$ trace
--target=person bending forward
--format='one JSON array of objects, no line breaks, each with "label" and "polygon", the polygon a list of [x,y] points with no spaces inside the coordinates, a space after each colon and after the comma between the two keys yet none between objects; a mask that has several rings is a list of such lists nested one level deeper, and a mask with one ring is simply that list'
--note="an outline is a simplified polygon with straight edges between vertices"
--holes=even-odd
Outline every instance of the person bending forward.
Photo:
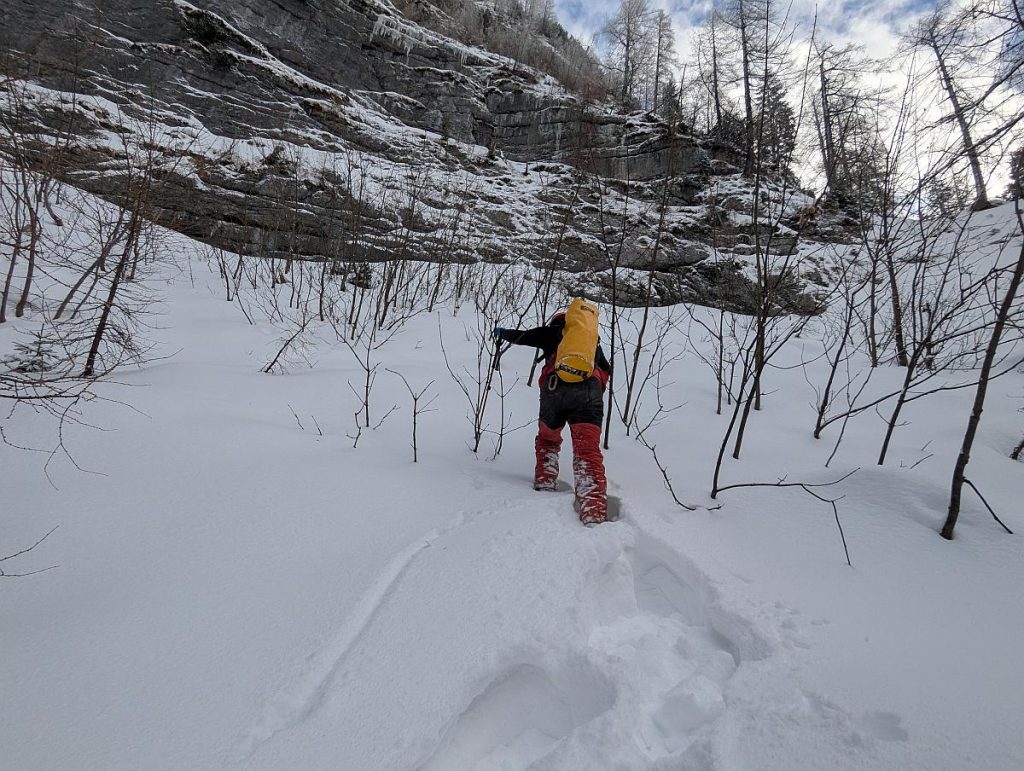
[{"label": "person bending forward", "polygon": [[534,490],[556,490],[559,467],[559,453],[562,441],[562,429],[568,422],[572,444],[575,492],[580,521],[587,526],[605,522],[607,518],[607,486],[603,458],[600,446],[601,426],[604,414],[603,396],[611,371],[610,365],[598,343],[591,376],[579,383],[564,382],[554,371],[555,357],[565,325],[565,313],[561,312],[552,317],[547,325],[527,330],[495,328],[495,336],[499,341],[542,349],[545,361],[539,380],[540,394],[538,433],[535,440],[536,459]]}]

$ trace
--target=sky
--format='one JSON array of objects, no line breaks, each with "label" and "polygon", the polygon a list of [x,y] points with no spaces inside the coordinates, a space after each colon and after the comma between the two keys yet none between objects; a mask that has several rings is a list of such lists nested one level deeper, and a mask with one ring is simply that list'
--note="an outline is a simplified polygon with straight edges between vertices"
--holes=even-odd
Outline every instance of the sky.
[{"label": "sky", "polygon": [[[866,55],[877,60],[884,60],[899,50],[901,37],[919,17],[937,7],[934,0],[790,0],[789,16],[796,28],[793,51],[795,68],[802,69],[812,29],[816,29],[818,39],[832,42],[840,46],[850,44],[862,46]],[[617,10],[620,0],[555,0],[554,7],[561,24],[584,43],[595,42],[601,52],[601,42],[593,40]],[[713,5],[713,0],[648,0],[652,8],[666,10],[673,20],[678,60],[681,65],[693,60],[690,38],[693,30],[702,25]],[[995,156],[985,161],[986,173],[991,175],[991,194],[1004,188],[1008,178],[1004,159]],[[882,87],[903,88],[905,75],[896,67],[888,71],[884,68],[877,76]],[[945,101],[939,100],[929,108],[937,121],[946,110]]]},{"label": "sky", "polygon": [[[809,36],[815,13],[818,17],[818,27],[824,36],[839,43],[852,42],[865,45],[872,56],[884,56],[895,50],[900,32],[917,16],[935,5],[931,0],[859,0],[815,2],[811,0],[793,0],[791,14],[803,31],[802,37]],[[614,13],[620,0],[555,0],[555,10],[562,25],[582,41],[588,42]],[[711,0],[650,0],[652,7],[665,9],[672,16],[680,59],[685,61],[689,52],[689,31],[701,24],[712,6]]]}]

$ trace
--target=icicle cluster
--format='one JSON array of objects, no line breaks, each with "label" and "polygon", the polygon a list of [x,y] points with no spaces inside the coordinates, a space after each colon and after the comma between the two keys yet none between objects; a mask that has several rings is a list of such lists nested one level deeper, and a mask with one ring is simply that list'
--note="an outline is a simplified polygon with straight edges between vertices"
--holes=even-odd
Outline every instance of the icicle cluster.
[{"label": "icicle cluster", "polygon": [[415,44],[423,41],[422,31],[417,28],[404,24],[392,16],[385,14],[378,14],[371,35],[371,41],[378,36],[398,47],[404,49],[407,57]]}]

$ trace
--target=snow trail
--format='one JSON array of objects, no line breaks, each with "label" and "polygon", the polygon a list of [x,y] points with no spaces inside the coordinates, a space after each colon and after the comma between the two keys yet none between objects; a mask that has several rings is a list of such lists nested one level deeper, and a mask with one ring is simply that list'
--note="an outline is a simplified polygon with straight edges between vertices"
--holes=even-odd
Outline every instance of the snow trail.
[{"label": "snow trail", "polygon": [[[489,516],[464,514],[393,556],[328,645],[313,655],[298,677],[270,700],[242,743],[237,759],[252,767],[279,768],[285,758],[294,763],[309,733],[337,732],[338,754],[359,769],[410,768],[419,771],[601,767],[611,756],[628,768],[653,768],[664,762],[703,757],[713,724],[725,712],[723,693],[745,650],[759,650],[721,622],[714,591],[681,556],[625,520],[592,529],[580,528],[569,497],[528,491],[497,502]],[[423,725],[409,733],[397,729],[413,716]]]},{"label": "snow trail", "polygon": [[433,530],[397,554],[385,567],[362,597],[332,642],[319,652],[312,655],[304,673],[266,706],[263,716],[251,729],[242,749],[242,758],[248,758],[262,745],[279,733],[303,722],[320,707],[339,668],[352,648],[359,640],[376,615],[387,602],[389,596],[417,556],[451,531],[465,524],[469,518],[462,512],[445,528]]},{"label": "snow trail", "polygon": [[740,663],[738,646],[715,629],[713,592],[707,585],[682,579],[686,560],[628,523],[618,549],[588,573],[580,604],[581,636],[573,643],[538,652],[532,662],[508,661],[453,717],[436,748],[415,768],[419,771],[485,771],[503,769],[557,769],[606,767],[614,762],[629,768],[652,768],[677,761],[693,768],[713,768],[705,763],[710,726],[725,712],[724,689]]}]

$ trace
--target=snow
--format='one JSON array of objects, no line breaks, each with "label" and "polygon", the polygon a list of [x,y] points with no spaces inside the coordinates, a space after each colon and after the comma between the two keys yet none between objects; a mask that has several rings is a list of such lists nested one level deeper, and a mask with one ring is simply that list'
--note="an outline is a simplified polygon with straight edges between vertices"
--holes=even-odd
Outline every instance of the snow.
[{"label": "snow", "polygon": [[[1015,769],[1023,767],[1022,539],[1003,533],[969,492],[955,542],[939,539],[950,474],[973,393],[953,390],[910,403],[885,467],[873,466],[883,428],[871,412],[852,420],[833,466],[822,467],[837,434],[813,440],[813,382],[821,382],[824,321],[791,342],[767,377],[765,409],[753,416],[741,461],[726,461],[725,483],[779,479],[826,482],[862,468],[826,494],[836,498],[854,566],[847,566],[830,507],[796,489],[741,488],[707,499],[714,459],[728,416],[715,415],[715,381],[693,350],[711,351],[678,308],[656,312],[654,324],[669,328],[661,395],[674,410],[649,431],[678,493],[699,508],[691,513],[674,505],[647,450],[616,426],[606,457],[612,493],[622,499],[622,520],[590,529],[578,525],[567,493],[538,493],[530,488],[536,392],[525,385],[531,352],[515,348],[501,360],[506,425],[517,426],[494,459],[493,432],[475,457],[465,399],[444,367],[437,331],[455,368],[476,366],[478,320],[471,303],[414,316],[381,348],[371,407],[374,424],[395,404],[399,409],[353,446],[354,385],[363,375],[351,352],[322,324],[310,335],[309,365],[293,362],[284,375],[262,374],[284,330],[258,316],[248,324],[194,244],[177,236],[167,251],[178,256],[148,283],[162,300],[150,336],[162,358],[118,373],[84,413],[89,425],[67,425],[65,442],[82,471],[58,454],[44,473],[45,456],[0,444],[4,472],[1,554],[12,553],[59,524],[54,534],[15,564],[24,571],[58,564],[58,569],[1,583],[0,742],[6,768],[445,769]],[[1023,432],[1024,375],[1016,371],[994,384],[968,474],[1012,529],[1024,530],[1024,466],[1005,457]],[[55,427],[48,417],[20,407],[1,424],[12,443],[49,448]],[[419,463],[412,463],[410,398],[401,380],[385,366],[437,397],[433,411],[419,416]],[[1011,228],[1013,214],[1006,206],[980,219],[972,239]],[[0,327],[0,352],[34,327],[28,318]],[[871,382],[880,393],[900,385],[902,371],[883,366]],[[487,410],[492,431],[501,405],[496,392]],[[657,407],[651,384],[641,414]],[[562,480],[569,479],[568,449],[562,450]]]}]

